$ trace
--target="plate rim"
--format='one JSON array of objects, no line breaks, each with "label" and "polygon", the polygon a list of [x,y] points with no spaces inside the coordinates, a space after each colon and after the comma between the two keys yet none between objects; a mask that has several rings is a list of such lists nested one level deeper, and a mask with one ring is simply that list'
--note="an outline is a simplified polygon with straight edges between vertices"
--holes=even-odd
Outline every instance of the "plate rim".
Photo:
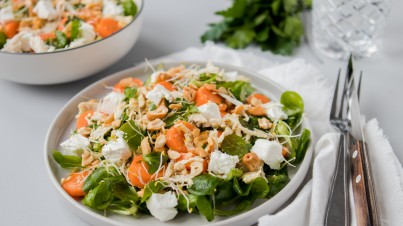
[{"label": "plate rim", "polygon": [[[62,115],[70,106],[74,102],[85,93],[110,80],[117,79],[129,74],[134,71],[148,68],[148,64],[144,62],[132,67],[118,71],[109,75],[90,84],[70,98],[58,112],[53,119],[47,132],[44,147],[44,158],[46,170],[50,180],[58,192],[70,206],[78,209],[73,210],[80,218],[87,222],[91,222],[81,214],[86,214],[99,223],[113,225],[122,225],[114,219],[102,215],[84,206],[68,195],[62,188],[52,169],[50,161],[52,148],[48,148],[52,131],[56,129],[57,122]],[[303,160],[299,165],[299,168],[292,179],[281,191],[271,198],[266,200],[258,206],[234,216],[215,222],[206,222],[206,225],[212,226],[225,225],[233,223],[238,223],[245,220],[248,217],[253,217],[253,222],[257,222],[258,218],[269,213],[266,209],[274,202],[282,202],[274,208],[274,211],[279,209],[290,200],[293,196],[297,194],[297,191],[301,186],[309,170],[313,155],[313,145],[311,142]],[[280,85],[267,77],[259,73],[246,68],[243,68],[229,64],[211,61],[192,60],[186,61],[186,60],[156,59],[147,61],[153,66],[164,65],[176,66],[181,64],[190,65],[195,64],[203,66],[210,62],[214,65],[227,71],[232,70],[236,71],[247,77],[251,75],[264,80],[283,92],[287,90]],[[311,140],[314,140],[314,134],[308,118],[304,113],[303,120],[304,128],[311,129]],[[257,218],[249,215],[258,215]],[[283,201],[280,199],[285,196]],[[287,194],[288,191],[292,194]]]}]

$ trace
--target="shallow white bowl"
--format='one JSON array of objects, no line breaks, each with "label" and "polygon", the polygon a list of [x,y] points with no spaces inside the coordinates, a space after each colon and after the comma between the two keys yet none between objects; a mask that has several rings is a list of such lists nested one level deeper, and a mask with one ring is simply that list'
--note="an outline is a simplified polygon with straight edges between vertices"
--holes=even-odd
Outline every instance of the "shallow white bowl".
[{"label": "shallow white bowl", "polygon": [[[101,212],[97,212],[88,208],[68,195],[60,185],[60,179],[67,176],[67,170],[62,169],[54,160],[52,156],[52,150],[60,148],[59,144],[69,136],[70,132],[74,130],[75,121],[74,117],[77,112],[77,105],[81,102],[90,99],[98,99],[111,91],[110,87],[116,83],[121,79],[130,76],[136,76],[144,81],[151,72],[145,65],[142,65],[116,73],[97,82],[88,87],[79,93],[70,100],[57,115],[48,132],[45,144],[45,163],[52,183],[63,200],[70,208],[74,212],[84,220],[94,225],[151,225],[155,226],[164,225],[201,225],[205,224],[212,225],[229,225],[238,226],[250,225],[256,222],[260,216],[274,212],[286,202],[296,191],[307,174],[312,156],[313,149],[311,144],[302,163],[295,168],[290,169],[289,173],[291,180],[284,189],[272,198],[266,201],[262,199],[255,202],[252,209],[248,211],[235,216],[226,218],[222,217],[218,217],[212,222],[207,222],[203,217],[193,214],[181,214],[171,221],[163,223],[151,216],[141,216],[137,219],[132,217],[110,214],[106,217]],[[266,94],[274,101],[279,101],[279,98],[285,90],[274,82],[256,73],[232,66],[220,64],[215,64],[227,71],[237,71],[241,74],[250,78],[253,85],[260,91]],[[182,63],[186,65],[195,64],[206,66],[206,62],[157,62],[154,66],[163,63],[165,68],[176,66]],[[302,126],[305,128],[311,129],[305,117]]]},{"label": "shallow white bowl", "polygon": [[68,82],[84,78],[94,74],[110,66],[126,55],[136,42],[138,38],[142,25],[144,2],[143,0],[134,0],[138,7],[138,13],[130,24],[110,36],[105,38],[80,47],[47,53],[38,53],[34,54],[24,53],[9,53],[0,51],[0,78],[19,83],[40,85],[53,84]]}]

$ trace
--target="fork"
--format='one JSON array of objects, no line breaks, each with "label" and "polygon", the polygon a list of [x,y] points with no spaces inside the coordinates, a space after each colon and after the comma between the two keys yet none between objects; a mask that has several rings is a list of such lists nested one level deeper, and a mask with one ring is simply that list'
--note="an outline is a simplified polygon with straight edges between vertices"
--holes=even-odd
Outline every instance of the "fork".
[{"label": "fork", "polygon": [[336,163],[336,167],[332,177],[330,191],[325,215],[324,224],[328,226],[333,225],[342,225],[349,226],[350,224],[349,186],[350,174],[349,166],[350,167],[347,150],[349,125],[348,112],[347,94],[349,93],[349,86],[352,76],[351,60],[347,69],[343,90],[339,90],[340,76],[341,70],[339,70],[330,113],[330,124],[340,133],[339,148],[337,152]]}]

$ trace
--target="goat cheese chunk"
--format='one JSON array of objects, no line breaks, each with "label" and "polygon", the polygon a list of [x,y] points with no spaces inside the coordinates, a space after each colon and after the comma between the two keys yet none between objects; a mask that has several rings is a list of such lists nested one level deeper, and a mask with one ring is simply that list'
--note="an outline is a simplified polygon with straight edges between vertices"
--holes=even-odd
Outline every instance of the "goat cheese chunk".
[{"label": "goat cheese chunk", "polygon": [[120,102],[124,99],[124,95],[118,92],[112,92],[110,93],[102,99],[102,102],[101,102],[99,111],[109,115],[109,114],[113,114],[117,108]]},{"label": "goat cheese chunk", "polygon": [[80,156],[83,152],[84,149],[88,148],[88,147],[90,144],[90,140],[80,134],[75,134],[65,141],[60,144],[63,154],[67,155]]},{"label": "goat cheese chunk", "polygon": [[231,169],[235,168],[236,164],[240,161],[239,160],[238,156],[234,156],[223,153],[218,150],[213,151],[210,156],[210,161],[208,167],[208,171],[212,173],[219,174],[226,176],[230,171]]},{"label": "goat cheese chunk", "polygon": [[29,40],[29,44],[32,49],[35,53],[42,53],[52,51],[56,50],[55,49],[55,47],[47,45],[39,36],[34,36]]},{"label": "goat cheese chunk", "polygon": [[33,10],[37,15],[39,18],[44,19],[51,20],[56,19],[59,15],[58,11],[54,8],[51,1],[47,0],[39,0],[37,4],[35,6]]},{"label": "goat cheese chunk", "polygon": [[178,204],[178,200],[175,194],[171,191],[170,191],[163,194],[153,193],[150,198],[146,201],[147,208],[149,209],[151,214],[156,218],[162,222],[171,220],[172,219],[176,216],[178,212],[176,208],[175,208]]},{"label": "goat cheese chunk", "polygon": [[112,17],[116,16],[124,14],[123,13],[123,8],[120,4],[119,6],[115,0],[103,0],[103,10],[102,12],[103,16],[107,17],[108,16]]},{"label": "goat cheese chunk", "polygon": [[30,51],[31,49],[30,43],[30,39],[33,37],[32,34],[27,31],[24,31],[19,33],[12,38],[8,40],[7,41],[2,50],[3,51],[14,53],[20,53],[24,51]]},{"label": "goat cheese chunk", "polygon": [[70,43],[68,47],[65,48],[73,48],[84,45],[90,43],[94,41],[96,37],[96,34],[94,30],[94,27],[88,23],[81,21],[80,28],[79,26],[80,34],[80,38],[76,39]]},{"label": "goat cheese chunk", "polygon": [[118,137],[116,140],[110,141],[102,147],[102,153],[105,158],[108,162],[117,164],[122,163],[124,163],[131,157],[132,153],[128,145],[124,139],[123,138],[123,134],[125,134],[121,131],[117,131],[116,136]]},{"label": "goat cheese chunk", "polygon": [[277,121],[279,120],[286,119],[288,118],[287,114],[285,114],[282,110],[282,105],[278,103],[270,102],[262,105],[266,111],[267,116],[273,121]]},{"label": "goat cheese chunk", "polygon": [[174,95],[167,89],[164,86],[160,85],[156,85],[153,89],[146,94],[146,99],[152,101],[155,105],[159,105],[159,104],[163,98],[164,98],[171,102],[174,98]]},{"label": "goat cheese chunk", "polygon": [[11,4],[9,5],[8,6],[1,9],[0,10],[0,24],[4,23],[10,20],[13,20],[14,19],[13,8],[12,10],[12,6]]},{"label": "goat cheese chunk", "polygon": [[198,107],[199,112],[210,122],[215,121],[221,120],[221,116],[219,108],[217,104],[212,102],[208,102],[210,103],[207,103]]},{"label": "goat cheese chunk", "polygon": [[280,166],[281,162],[285,161],[285,160],[282,154],[282,146],[279,142],[275,141],[271,141],[264,139],[257,139],[253,147],[252,146],[251,152],[253,152],[262,160],[272,169],[280,169]]}]

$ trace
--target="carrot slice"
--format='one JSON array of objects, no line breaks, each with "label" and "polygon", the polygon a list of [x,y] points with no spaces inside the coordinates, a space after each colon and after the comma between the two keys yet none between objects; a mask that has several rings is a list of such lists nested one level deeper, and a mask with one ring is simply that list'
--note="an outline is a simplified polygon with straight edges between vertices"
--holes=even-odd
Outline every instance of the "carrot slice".
[{"label": "carrot slice", "polygon": [[216,94],[215,94],[204,86],[202,86],[197,90],[195,98],[196,106],[200,106],[209,102],[211,102],[210,101],[215,103],[218,104],[222,103],[224,100],[220,95]]},{"label": "carrot slice", "polygon": [[166,89],[170,91],[174,91],[178,89],[170,82],[166,81],[162,81],[157,83],[157,84],[161,85],[166,88]]},{"label": "carrot slice", "polygon": [[101,18],[96,26],[96,30],[99,35],[103,38],[107,37],[116,32],[120,29],[120,27],[117,21],[111,18]]},{"label": "carrot slice", "polygon": [[80,128],[88,126],[88,123],[86,117],[89,115],[94,113],[94,111],[93,110],[89,110],[87,111],[86,111],[79,115],[79,116],[76,123],[76,129],[80,129]]},{"label": "carrot slice", "polygon": [[135,86],[139,87],[143,86],[143,82],[139,79],[135,78],[128,77],[130,78],[125,78],[121,80],[116,84],[115,83],[114,90],[121,93],[123,93],[125,89],[125,88],[129,87],[133,87]]},{"label": "carrot slice", "polygon": [[270,99],[266,96],[263,94],[258,93],[254,93],[252,94],[247,98],[247,102],[250,103],[251,103],[252,99],[252,98],[256,98],[257,99],[263,104],[270,102]]},{"label": "carrot slice", "polygon": [[164,171],[160,170],[158,175],[150,174],[148,172],[148,168],[147,164],[143,162],[143,157],[140,155],[134,157],[131,164],[128,169],[128,176],[131,183],[133,185],[139,188],[144,188],[145,185],[149,182],[156,179],[157,178],[163,176]]},{"label": "carrot slice", "polygon": [[3,31],[7,37],[9,39],[13,37],[18,33],[19,23],[20,22],[16,21],[12,20],[13,21],[8,21],[5,25],[4,24]]},{"label": "carrot slice", "polygon": [[[188,150],[185,145],[184,138],[185,140],[184,133],[180,129],[174,126],[173,126],[167,130],[166,135],[166,144],[169,148],[178,152],[186,153]],[[192,124],[187,122],[181,121],[177,122],[183,124],[190,130],[196,129],[194,128],[196,127]]]},{"label": "carrot slice", "polygon": [[62,188],[71,196],[75,198],[85,196],[85,193],[82,188],[86,179],[90,172],[89,170],[79,172],[70,174],[61,184]]}]

